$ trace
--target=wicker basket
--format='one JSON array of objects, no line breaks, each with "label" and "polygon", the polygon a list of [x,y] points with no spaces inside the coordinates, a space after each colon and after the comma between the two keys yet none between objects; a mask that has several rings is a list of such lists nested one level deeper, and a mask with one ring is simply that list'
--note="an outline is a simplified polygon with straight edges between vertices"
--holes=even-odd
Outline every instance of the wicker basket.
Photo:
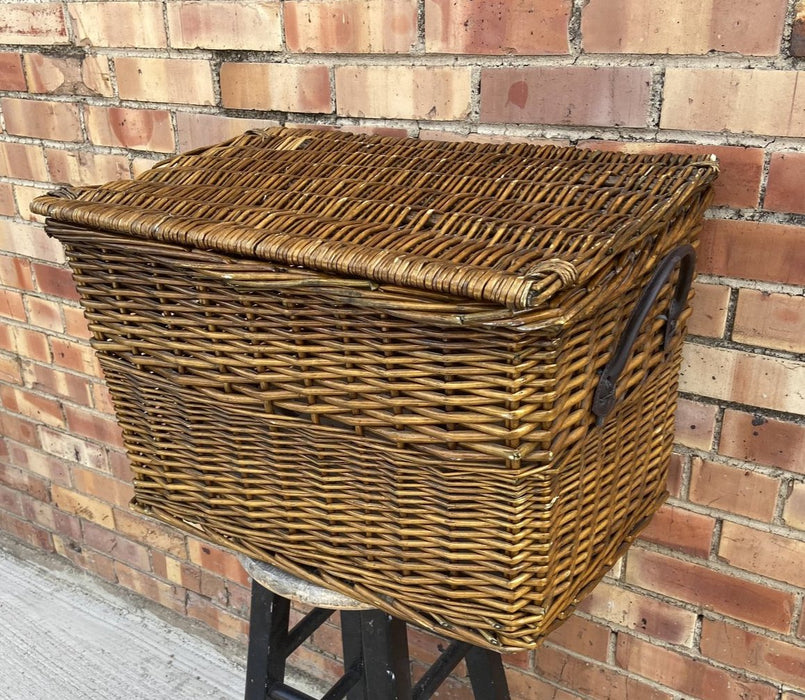
[{"label": "wicker basket", "polygon": [[549,146],[459,144],[349,135],[336,132],[271,129],[170,159],[133,181],[58,192],[35,201],[33,210],[48,217],[47,230],[65,244],[136,475],[134,508],[446,635],[499,650],[535,647],[605,573],[661,503],[672,440],[678,369],[695,240],[717,168],[712,158],[623,155]]}]

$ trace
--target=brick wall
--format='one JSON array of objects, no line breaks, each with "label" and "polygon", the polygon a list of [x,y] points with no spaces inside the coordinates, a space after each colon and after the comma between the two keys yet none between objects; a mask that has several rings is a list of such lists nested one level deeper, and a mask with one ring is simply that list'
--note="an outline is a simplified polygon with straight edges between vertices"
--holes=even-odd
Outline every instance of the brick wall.
[{"label": "brick wall", "polygon": [[[792,0],[318,0],[195,2],[0,2],[0,529],[242,640],[246,631],[247,580],[233,556],[128,512],[130,472],[60,244],[48,239],[27,204],[56,183],[83,184],[130,177],[167,155],[227,138],[253,126],[309,124],[441,139],[535,140],[631,151],[714,151],[722,162],[722,174],[703,234],[691,337],[687,344],[669,501],[637,544],[574,616],[538,651],[507,658],[514,698],[714,699],[805,700],[805,308],[805,78],[805,3]],[[298,664],[322,676],[335,674],[334,629],[326,626],[297,657]],[[436,653],[436,638],[417,632],[411,639],[419,667]],[[438,697],[469,698],[466,679],[459,670]]]}]

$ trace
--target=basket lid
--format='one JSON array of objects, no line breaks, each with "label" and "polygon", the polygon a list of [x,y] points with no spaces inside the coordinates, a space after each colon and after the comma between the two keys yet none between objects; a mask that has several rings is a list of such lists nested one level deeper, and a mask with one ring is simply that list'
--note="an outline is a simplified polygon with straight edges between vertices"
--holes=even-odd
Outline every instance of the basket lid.
[{"label": "basket lid", "polygon": [[277,128],[250,132],[219,145],[196,150],[163,161],[134,180],[60,191],[34,200],[32,211],[66,223],[233,255],[471,299],[514,310],[538,308],[561,291],[579,287],[609,262],[659,236],[681,209],[700,199],[718,174],[715,158],[672,155],[635,155],[545,145],[461,143],[361,135],[334,131]]}]

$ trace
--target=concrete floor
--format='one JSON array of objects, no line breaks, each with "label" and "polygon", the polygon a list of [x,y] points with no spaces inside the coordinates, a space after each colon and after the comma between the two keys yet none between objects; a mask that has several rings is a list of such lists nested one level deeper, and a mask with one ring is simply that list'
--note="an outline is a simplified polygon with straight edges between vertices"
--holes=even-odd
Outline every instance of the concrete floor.
[{"label": "concrete floor", "polygon": [[[0,699],[5,700],[185,700],[229,700],[243,697],[245,678],[245,649],[213,634],[194,623],[126,591],[106,584],[64,563],[62,559],[30,550],[0,535]],[[316,689],[306,685],[304,679],[291,677],[287,682],[314,695]]]}]

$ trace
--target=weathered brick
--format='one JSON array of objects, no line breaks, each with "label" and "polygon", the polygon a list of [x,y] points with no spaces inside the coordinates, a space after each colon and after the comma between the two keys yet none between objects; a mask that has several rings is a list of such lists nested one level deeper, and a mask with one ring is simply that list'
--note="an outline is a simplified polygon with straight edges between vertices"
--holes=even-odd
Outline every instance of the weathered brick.
[{"label": "weathered brick", "polygon": [[50,491],[47,481],[24,470],[13,467],[0,463],[0,482],[12,489],[26,494],[42,502],[51,502]]},{"label": "weathered brick", "polygon": [[88,105],[85,108],[86,122],[89,138],[95,145],[120,146],[137,150],[164,152],[173,152],[175,148],[174,135],[169,112],[163,110],[104,107]]},{"label": "weathered brick", "polygon": [[536,653],[535,662],[537,675],[541,678],[559,683],[586,697],[593,697],[603,700],[622,700],[626,698],[640,698],[640,700],[671,700],[672,696],[642,683],[639,680],[619,672],[610,666],[591,662],[579,657],[568,655],[556,649],[544,646]]},{"label": "weathered brick", "polygon": [[166,6],[171,47],[185,49],[200,48],[226,50],[277,51],[282,50],[282,40],[280,18],[280,3],[275,1],[246,3],[218,2],[182,2],[171,2]]},{"label": "weathered brick", "polygon": [[787,497],[783,513],[783,519],[788,526],[801,530],[805,530],[805,483],[796,482],[792,484],[790,488],[790,492]]},{"label": "weathered brick", "polygon": [[121,430],[114,418],[79,407],[66,405],[64,409],[68,427],[72,433],[85,436],[111,446],[123,447],[123,442]]},{"label": "weathered brick", "polygon": [[712,659],[736,668],[743,669],[774,681],[803,688],[803,668],[805,668],[805,648],[752,632],[740,629],[725,621],[704,619],[702,630],[702,652]]},{"label": "weathered brick", "polygon": [[471,87],[471,69],[462,67],[346,66],[336,69],[335,74],[337,113],[342,116],[440,120],[454,120],[466,118],[470,109]]},{"label": "weathered brick", "polygon": [[678,443],[695,449],[707,450],[711,449],[715,428],[715,421],[718,410],[716,406],[680,398],[677,403],[675,436]]},{"label": "weathered brick", "polygon": [[0,401],[7,410],[14,412],[51,426],[61,426],[65,424],[60,403],[53,399],[18,387],[4,386],[0,385]]},{"label": "weathered brick", "polygon": [[93,405],[97,411],[111,415],[114,414],[114,408],[108,387],[103,383],[95,382],[97,383],[93,383],[92,391],[93,397]]},{"label": "weathered brick", "polygon": [[216,573],[227,579],[245,585],[250,585],[250,580],[237,558],[234,554],[222,550],[208,543],[189,537],[187,541],[189,560],[202,568]]},{"label": "weathered brick", "polygon": [[762,223],[749,221],[721,220],[706,220],[703,227],[699,255],[699,271],[711,274],[798,285],[805,284],[805,229],[795,226]]},{"label": "weathered brick", "polygon": [[30,92],[42,94],[96,95],[109,96],[113,95],[107,59],[90,55],[84,58],[58,57],[32,53],[27,53],[24,59],[25,68]]},{"label": "weathered brick", "polygon": [[229,117],[216,114],[208,114],[188,112],[176,112],[176,125],[179,153],[219,143],[232,138],[239,136],[248,129],[260,129],[279,125],[279,121]]},{"label": "weathered brick", "polygon": [[52,187],[21,185],[18,184],[14,186],[14,195],[20,217],[27,221],[36,221],[44,224],[45,218],[39,215],[33,214],[30,209],[31,202],[37,197],[46,194]]},{"label": "weathered brick", "polygon": [[163,158],[148,158],[144,156],[139,157],[133,157],[131,164],[132,175],[136,177],[155,166]]},{"label": "weathered brick", "polygon": [[64,306],[62,309],[65,321],[65,333],[80,340],[88,340],[91,336],[83,310],[79,308]]},{"label": "weathered brick", "polygon": [[750,470],[694,458],[691,473],[690,500],[696,503],[763,521],[770,521],[773,516],[779,484],[778,480]]},{"label": "weathered brick", "polygon": [[710,569],[707,564],[699,565],[669,557],[661,554],[633,548],[628,554],[626,568],[626,581],[651,591],[671,597],[731,617],[783,633],[790,629],[794,600],[792,594],[761,585],[735,576]]},{"label": "weathered brick", "polygon": [[47,336],[38,331],[18,326],[9,327],[9,335],[8,342],[4,347],[15,353],[20,359],[29,359],[47,363],[51,361],[51,355],[47,340]]},{"label": "weathered brick", "polygon": [[94,469],[87,469],[74,465],[71,470],[74,490],[87,495],[102,498],[106,503],[123,508],[128,507],[133,495],[133,488],[130,483],[122,482]]},{"label": "weathered brick", "polygon": [[802,183],[805,179],[805,153],[797,152],[779,152],[772,154],[764,203],[764,209],[781,212],[805,214],[805,196],[803,196]]},{"label": "weathered brick", "polygon": [[113,512],[110,505],[95,498],[81,494],[54,484],[52,490],[53,501],[58,507],[83,519],[97,524],[107,528],[112,528],[114,524]]},{"label": "weathered brick", "polygon": [[33,278],[29,261],[21,258],[7,255],[0,255],[0,284],[22,290],[33,290]]},{"label": "weathered brick", "polygon": [[764,3],[760,14],[757,0],[676,0],[672,2],[654,3],[637,0],[592,0],[584,6],[582,17],[583,49],[589,53],[686,54],[705,54],[712,51],[736,53],[747,55],[776,55],[779,51],[786,10],[786,0],[774,0]]},{"label": "weathered brick", "polygon": [[88,442],[81,437],[50,429],[42,428],[40,434],[42,449],[47,453],[65,461],[74,462],[94,469],[107,470],[107,463],[104,451],[102,447]]},{"label": "weathered brick", "polygon": [[186,613],[190,617],[201,621],[224,635],[242,642],[248,633],[248,623],[244,620],[233,615],[217,607],[204,597],[197,595],[192,591],[188,591],[186,601]]},{"label": "weathered brick", "polygon": [[23,323],[27,321],[26,312],[22,294],[13,290],[0,288],[0,316],[12,319]]},{"label": "weathered brick", "polygon": [[166,526],[150,518],[121,509],[114,509],[116,531],[153,549],[157,549],[177,557],[186,557],[185,537],[180,531]]},{"label": "weathered brick", "polygon": [[[0,381],[13,384],[22,384],[22,379],[20,364],[18,358],[13,356],[0,355]],[[2,447],[0,447],[0,458],[2,455]]]},{"label": "weathered brick", "polygon": [[52,552],[54,548],[53,538],[50,532],[32,524],[26,520],[22,520],[10,514],[0,511],[0,530],[11,535],[16,538],[25,542],[34,548],[48,552]]},{"label": "weathered brick", "polygon": [[144,572],[115,560],[114,567],[118,584],[158,603],[163,606],[180,613],[185,613],[185,594],[184,590],[176,586],[155,579],[152,574]]},{"label": "weathered brick", "polygon": [[154,549],[151,553],[153,571],[158,576],[168,581],[199,593],[201,586],[201,570],[197,567],[191,565],[184,561],[168,556]]},{"label": "weathered brick", "polygon": [[224,107],[299,112],[327,113],[331,111],[330,98],[330,79],[328,66],[322,65],[270,64],[250,63],[223,63],[220,73],[222,103]]},{"label": "weathered brick", "polygon": [[664,504],[640,535],[641,539],[661,545],[673,550],[704,558],[708,557],[716,521],[710,517],[667,504]]},{"label": "weathered brick", "polygon": [[50,2],[41,3],[20,2],[3,4],[2,17],[0,21],[0,44],[48,45],[69,43],[63,11],[62,3]]},{"label": "weathered brick", "polygon": [[118,90],[121,99],[188,104],[207,105],[215,104],[210,63],[205,60],[129,57],[119,57],[114,60],[117,78]]},{"label": "weathered brick", "polygon": [[805,136],[805,88],[799,85],[800,73],[796,71],[749,69],[704,69],[668,68],[666,72],[662,112],[660,126],[664,129],[673,129],[774,135],[796,137]]},{"label": "weathered brick", "polygon": [[696,613],[602,581],[580,605],[579,609],[613,624],[639,631],[652,637],[675,644],[687,646],[692,646],[696,622]]},{"label": "weathered brick", "polygon": [[568,0],[553,0],[537,3],[526,0],[490,0],[480,4],[471,0],[425,0],[425,47],[428,52],[435,53],[540,55],[545,54],[567,54],[569,50],[568,32],[571,4]]},{"label": "weathered brick", "polygon": [[722,285],[708,284],[696,282],[694,285],[695,295],[692,302],[692,314],[688,323],[688,330],[691,334],[717,338],[723,337],[726,324],[729,301],[731,292],[730,288]]},{"label": "weathered brick", "polygon": [[739,342],[798,353],[805,353],[805,297],[763,292],[751,289],[740,289],[732,334],[732,339]]},{"label": "weathered brick", "polygon": [[805,426],[796,423],[767,418],[763,416],[727,409],[724,415],[722,432],[719,447],[719,453],[732,457],[805,474]]},{"label": "weathered brick", "polygon": [[0,215],[5,216],[14,216],[17,212],[13,192],[13,188],[12,183],[0,182]]},{"label": "weathered brick", "polygon": [[679,691],[692,698],[744,698],[748,700],[777,700],[777,689],[772,685],[744,679],[737,673],[733,674],[727,671],[712,666],[703,661],[659,647],[626,634],[618,634],[616,653],[616,664],[627,670]]},{"label": "weathered brick", "polygon": [[8,142],[0,142],[0,174],[19,179],[48,182],[49,178],[44,159],[43,148],[37,145]]},{"label": "weathered brick", "polygon": [[[37,446],[39,443],[37,431],[38,425],[34,422],[22,416],[10,413],[4,410],[0,410],[0,429],[4,437],[8,440],[13,440],[26,445],[33,446]],[[0,326],[0,336],[2,336],[2,326]]]},{"label": "weathered brick", "polygon": [[21,54],[12,52],[0,52],[0,90],[11,91],[25,91],[27,88],[26,81],[22,66],[22,58]]},{"label": "weathered brick", "polygon": [[81,141],[82,137],[77,105],[71,103],[12,98],[1,98],[0,107],[4,116],[7,131],[14,135],[63,141]]},{"label": "weathered brick", "polygon": [[805,413],[805,363],[725,349],[687,343],[683,350],[683,362],[680,389],[685,392],[731,401],[747,405],[798,414]]},{"label": "weathered brick", "polygon": [[113,559],[89,548],[82,548],[81,544],[75,538],[56,536],[54,540],[55,549],[61,556],[70,560],[73,564],[82,569],[91,572],[112,583],[118,583]]},{"label": "weathered brick", "polygon": [[417,41],[417,0],[391,0],[380,4],[369,0],[328,0],[324,2],[311,2],[307,0],[284,2],[284,19],[286,42],[289,50],[298,52],[335,53],[409,53]]},{"label": "weathered brick", "polygon": [[79,344],[74,341],[51,337],[50,342],[54,364],[67,369],[92,376],[100,376],[101,372],[94,352],[90,346],[85,344]]},{"label": "weathered brick", "polygon": [[29,323],[35,326],[59,333],[63,333],[64,327],[59,305],[49,300],[36,297],[26,294],[25,301],[28,312]]},{"label": "weathered brick", "polygon": [[555,630],[546,638],[546,642],[594,660],[606,661],[608,653],[610,631],[607,627],[579,616],[570,616],[561,626]]},{"label": "weathered brick", "polygon": [[792,57],[805,57],[805,0],[798,0],[796,5],[789,50]]},{"label": "weathered brick", "polygon": [[481,101],[480,120],[487,123],[534,123],[568,125],[641,127],[647,124],[651,74],[648,69],[629,67],[569,67],[489,68],[481,71]]},{"label": "weathered brick", "polygon": [[[17,465],[49,482],[54,482],[67,487],[70,483],[70,474],[68,466],[63,460],[44,452],[37,447],[14,442],[9,445],[9,459],[11,463]],[[29,488],[25,488],[25,492],[30,492]]]},{"label": "weathered brick", "polygon": [[126,179],[130,177],[128,160],[125,156],[105,154],[84,150],[44,149],[49,173],[54,183],[67,183],[75,186],[101,184],[115,180]]},{"label": "weathered brick", "polygon": [[36,289],[44,294],[54,296],[64,300],[77,301],[79,298],[70,270],[64,267],[59,267],[35,262],[31,265],[36,283]]},{"label": "weathered brick", "polygon": [[730,522],[724,522],[718,552],[718,557],[732,566],[775,580],[805,588],[805,570],[801,564],[805,559],[805,542],[799,541]]},{"label": "weathered brick", "polygon": [[117,561],[121,561],[141,571],[150,571],[150,563],[148,551],[145,547],[123,537],[117,533],[105,527],[100,527],[90,522],[83,525],[85,545],[112,557]]},{"label": "weathered brick", "polygon": [[71,2],[68,6],[75,42],[80,45],[106,47],[159,48],[167,46],[163,20],[161,2]]},{"label": "weathered brick", "polygon": [[[513,669],[507,666],[506,671],[507,681],[512,698],[538,698],[542,700],[577,700],[579,696],[565,691],[542,680],[532,674]],[[652,700],[661,700],[656,697]]]}]

